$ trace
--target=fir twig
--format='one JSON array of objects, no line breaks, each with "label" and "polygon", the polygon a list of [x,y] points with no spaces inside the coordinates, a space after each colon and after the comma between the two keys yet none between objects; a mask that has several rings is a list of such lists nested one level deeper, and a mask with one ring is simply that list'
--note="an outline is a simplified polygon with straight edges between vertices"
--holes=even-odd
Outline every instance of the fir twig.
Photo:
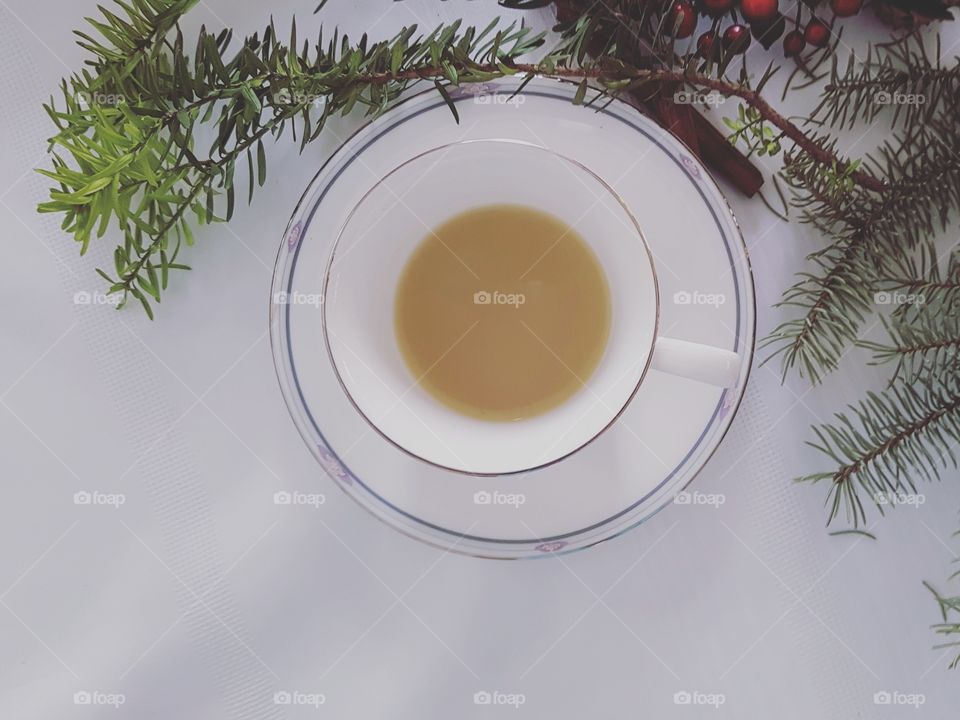
[{"label": "fir twig", "polygon": [[[895,293],[907,299],[911,298],[920,300],[923,306],[937,307],[940,312],[947,313],[955,312],[960,302],[960,252],[956,249],[950,252],[945,270],[941,272],[939,259],[935,248],[931,243],[927,243],[919,254],[919,258],[908,257],[904,263],[881,281],[882,290],[892,294],[891,299],[897,299]],[[915,302],[900,306],[908,310]]]},{"label": "fir twig", "polygon": [[834,239],[828,247],[809,256],[817,271],[801,273],[799,282],[785,292],[783,305],[801,308],[803,314],[778,326],[765,340],[764,345],[776,347],[771,358],[781,354],[783,374],[795,368],[815,382],[835,368],[848,347],[856,341],[865,319],[873,313],[876,294],[884,289],[881,280],[891,274],[893,265],[901,262],[933,232],[946,228],[950,213],[960,207],[960,126],[948,117],[937,117],[883,145],[871,162],[887,176],[886,186],[880,195],[867,193],[849,181],[849,176],[803,158],[787,162],[785,176],[794,193],[793,205],[803,210],[803,219]]},{"label": "fir twig", "polygon": [[889,113],[892,127],[908,127],[924,121],[945,110],[952,113],[960,97],[960,63],[946,68],[941,63],[939,37],[932,58],[921,37],[908,36],[901,41],[867,48],[862,61],[852,54],[842,71],[837,56],[833,56],[830,78],[823,91],[820,104],[811,115],[824,120],[834,127],[852,127],[859,122],[873,123],[881,113]]},{"label": "fir twig", "polygon": [[827,500],[830,522],[844,509],[848,520],[856,527],[865,521],[866,514],[861,494],[865,493],[883,513],[884,498],[908,490],[916,494],[915,476],[933,481],[940,469],[949,465],[956,467],[955,446],[960,440],[960,379],[954,375],[913,386],[899,381],[883,394],[869,393],[866,400],[849,407],[847,413],[836,414],[837,423],[813,427],[819,441],[811,444],[835,463],[835,469],[805,476],[798,480],[814,482],[827,481],[831,484]]},{"label": "fir twig", "polygon": [[[874,364],[895,363],[896,375],[906,381],[929,380],[954,374],[960,369],[960,313],[943,313],[937,306],[918,305],[914,311],[896,314],[889,320],[883,320],[890,340],[880,343],[862,341],[861,345],[874,352]],[[903,298],[903,302],[916,301],[918,296]]]},{"label": "fir twig", "polygon": [[[960,635],[960,620],[955,619],[960,613],[960,596],[943,596],[928,583],[924,582],[924,586],[932,593],[937,602],[943,621],[932,626],[934,631],[948,639]],[[960,648],[960,638],[934,646],[937,649]],[[950,663],[949,668],[953,669],[960,665],[960,650]]]},{"label": "fir twig", "polygon": [[[285,43],[272,24],[231,51],[232,32],[200,30],[192,57],[177,21],[197,0],[139,0],[130,4],[119,3],[125,18],[101,8],[103,20],[90,20],[102,40],[81,32],[81,44],[94,55],[87,68],[62,83],[60,103],[51,100],[46,109],[59,130],[50,140],[53,169],[41,171],[57,185],[40,210],[64,215],[63,228],[74,235],[82,253],[115,222],[124,240],[115,250],[113,271],[98,270],[125,304],[132,295],[152,317],[151,303],[159,302],[171,272],[188,268],[178,260],[182,245],[194,242],[191,225],[230,220],[235,208],[237,167],[246,165],[247,202],[266,178],[266,141],[289,132],[304,146],[319,136],[328,118],[360,107],[369,115],[381,114],[403,91],[420,82],[431,82],[457,112],[444,87],[514,75],[576,78],[598,84],[597,98],[612,98],[645,87],[674,87],[685,84],[741,99],[813,166],[828,165],[864,192],[879,193],[884,186],[873,174],[838,156],[835,146],[808,135],[769,104],[758,92],[773,72],[769,68],[754,89],[743,72],[737,81],[721,78],[730,58],[716,66],[678,59],[663,12],[645,13],[628,21],[644,23],[653,35],[652,66],[639,66],[606,56],[593,61],[586,52],[598,45],[612,51],[623,30],[611,34],[604,22],[623,26],[624,16],[586,15],[564,29],[561,42],[534,64],[520,59],[542,44],[544,35],[495,21],[480,31],[453,23],[423,35],[412,25],[387,41],[370,43],[364,35],[356,44],[336,32],[325,42],[321,31],[315,43],[299,41],[295,22]],[[195,144],[206,127],[213,129],[213,140],[205,151]]]}]

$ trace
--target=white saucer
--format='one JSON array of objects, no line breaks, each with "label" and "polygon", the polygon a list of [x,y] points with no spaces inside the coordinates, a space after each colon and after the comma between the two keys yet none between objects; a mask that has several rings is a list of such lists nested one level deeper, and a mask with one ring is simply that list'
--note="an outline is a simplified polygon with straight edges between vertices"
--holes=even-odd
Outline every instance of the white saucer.
[{"label": "white saucer", "polygon": [[[397,529],[432,544],[479,556],[514,558],[583,548],[616,535],[643,521],[672,500],[704,465],[723,438],[743,394],[752,357],[755,331],[755,304],[752,274],[738,227],[718,187],[678,141],[625,103],[615,102],[599,112],[571,104],[577,85],[537,78],[516,98],[509,97],[520,81],[508,80],[453,93],[461,121],[456,124],[442,98],[433,90],[417,94],[356,133],[329,160],[308,187],[286,230],[277,261],[271,298],[271,339],[280,386],[297,428],[323,467],[350,496]],[[653,253],[661,288],[661,334],[736,351],[743,358],[739,385],[724,390],[652,371],[623,415],[600,438],[565,460],[528,474],[491,478],[454,475],[411,457],[374,432],[343,393],[323,344],[318,298],[331,248],[350,210],[378,179],[412,156],[447,142],[479,138],[518,139],[544,146],[583,163],[613,187],[637,217]]]}]

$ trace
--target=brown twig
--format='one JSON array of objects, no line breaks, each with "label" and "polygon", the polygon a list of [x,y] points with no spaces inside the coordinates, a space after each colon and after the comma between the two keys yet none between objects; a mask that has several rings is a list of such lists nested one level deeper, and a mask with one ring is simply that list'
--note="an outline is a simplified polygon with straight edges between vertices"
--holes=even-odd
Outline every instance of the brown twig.
[{"label": "brown twig", "polygon": [[[699,73],[668,70],[651,70],[623,67],[614,71],[594,66],[575,68],[555,68],[549,71],[537,64],[518,64],[510,66],[517,72],[566,79],[629,80],[647,83],[684,83],[701,88],[713,90],[726,97],[737,97],[758,111],[764,120],[777,128],[800,149],[819,164],[836,167],[838,174],[844,174],[864,189],[879,193],[885,189],[884,183],[870,173],[852,167],[850,162],[843,159],[808,136],[796,125],[781,114],[757,92],[749,88]],[[394,81],[444,78],[445,74],[441,67],[433,67],[407,70],[396,73],[377,73],[350,79],[371,84],[383,84]],[[493,64],[485,64],[474,67],[477,72],[500,72],[500,67]]]}]

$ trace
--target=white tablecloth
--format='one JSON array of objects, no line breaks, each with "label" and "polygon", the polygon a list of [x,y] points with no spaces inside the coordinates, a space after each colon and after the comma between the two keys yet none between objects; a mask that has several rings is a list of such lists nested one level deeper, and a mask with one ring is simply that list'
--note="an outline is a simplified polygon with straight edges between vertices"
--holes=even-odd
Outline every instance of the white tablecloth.
[{"label": "white tablecloth", "polygon": [[[722,506],[674,506],[625,536],[579,554],[536,562],[492,562],[446,554],[414,542],[372,519],[324,478],[289,421],[274,375],[266,329],[267,290],[279,236],[297,198],[320,164],[361,119],[340,120],[300,158],[290,143],[272,149],[270,179],[251,208],[239,207],[233,224],[203,230],[188,254],[194,273],[176,277],[153,324],[134,309],[119,315],[98,302],[94,266],[109,259],[110,237],[98,242],[83,260],[54,218],[33,212],[48,184],[30,169],[43,165],[50,124],[40,107],[64,74],[78,69],[84,56],[69,33],[96,10],[94,1],[6,0],[0,4],[0,130],[4,155],[0,178],[4,258],[0,268],[0,472],[5,493],[0,508],[0,714],[5,718],[442,718],[521,714],[537,718],[705,717],[750,718],[953,717],[960,702],[960,675],[947,670],[949,656],[932,650],[937,609],[921,580],[943,587],[959,544],[951,541],[960,500],[956,471],[926,492],[922,507],[900,507],[873,528],[879,540],[827,535],[823,488],[792,484],[791,477],[822,466],[817,454],[803,446],[810,424],[883,382],[885,371],[863,369],[863,356],[853,352],[824,387],[812,391],[795,377],[783,388],[770,368],[756,368],[744,404],[727,440],[693,487],[726,498]],[[411,21],[426,27],[462,14],[483,25],[496,10],[490,3],[332,0],[319,17],[308,0],[262,3],[210,0],[193,11],[185,24],[188,37],[202,24],[253,32],[272,14],[282,29],[296,11],[301,38],[322,19],[356,36],[385,37]],[[784,316],[770,307],[819,240],[809,228],[778,222],[763,206],[730,191],[755,267],[762,336]],[[325,493],[320,508],[273,504],[276,490]],[[844,145],[862,152],[869,142],[853,133]]]}]

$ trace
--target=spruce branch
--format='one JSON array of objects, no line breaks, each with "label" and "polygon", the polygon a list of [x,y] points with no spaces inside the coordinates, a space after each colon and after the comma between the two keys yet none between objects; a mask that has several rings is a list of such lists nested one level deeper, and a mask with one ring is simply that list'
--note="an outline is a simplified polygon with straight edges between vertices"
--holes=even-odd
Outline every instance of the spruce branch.
[{"label": "spruce branch", "polygon": [[[943,596],[928,583],[924,581],[924,585],[931,592],[937,602],[942,621],[932,626],[937,634],[945,637],[948,641],[934,646],[934,649],[960,648],[960,638],[953,639],[960,634],[960,596]],[[949,665],[950,670],[960,666],[960,649]]]},{"label": "spruce branch", "polygon": [[809,256],[815,270],[799,274],[799,281],[785,292],[782,305],[800,308],[802,316],[782,322],[763,342],[764,346],[776,348],[768,360],[779,355],[784,376],[794,368],[816,383],[835,368],[843,354],[857,339],[865,319],[873,313],[875,295],[883,289],[881,281],[932,233],[946,228],[951,213],[960,207],[960,127],[950,117],[938,116],[886,142],[869,161],[887,180],[880,194],[866,193],[843,173],[802,158],[788,161],[783,172],[794,195],[792,205],[802,210],[802,220],[813,224],[832,240],[826,248]]},{"label": "spruce branch", "polygon": [[[902,129],[864,161],[870,176],[884,178],[884,188],[877,194],[864,193],[844,169],[810,161],[809,157],[787,157],[783,173],[793,194],[792,205],[801,210],[802,220],[813,224],[831,240],[829,245],[809,258],[815,269],[801,274],[798,282],[786,291],[782,305],[798,307],[803,315],[783,322],[763,342],[774,349],[773,357],[780,356],[783,375],[795,368],[816,383],[836,367],[844,352],[855,342],[866,319],[873,313],[873,299],[883,288],[881,279],[890,273],[890,264],[904,262],[912,249],[937,230],[945,228],[950,214],[960,206],[960,126],[954,121],[960,82],[960,63],[945,69],[940,61],[939,41],[933,58],[915,39],[908,38],[881,48],[872,48],[863,64],[851,58],[843,74],[834,58],[831,78],[810,121],[849,126],[858,121],[872,122],[880,111],[895,106],[892,123]],[[893,100],[897,94],[924,98],[922,103],[877,103],[875,95],[883,91]],[[822,136],[817,144],[835,153],[835,142]]]},{"label": "spruce branch", "polygon": [[800,273],[798,282],[785,291],[779,306],[799,308],[803,313],[800,317],[784,321],[761,342],[762,346],[776,348],[764,362],[782,355],[781,365],[784,377],[789,370],[796,368],[801,375],[817,384],[826,372],[835,369],[865,320],[873,311],[873,298],[871,290],[879,276],[868,230],[862,227],[839,239],[826,248],[808,256],[808,261],[815,265],[815,271]]},{"label": "spruce branch", "polygon": [[867,47],[862,60],[852,53],[842,70],[837,55],[833,56],[829,78],[822,94],[820,103],[811,115],[812,119],[822,121],[833,127],[854,127],[858,122],[872,123],[882,114],[890,114],[891,127],[911,127],[945,111],[951,112],[956,109],[960,91],[960,61],[947,68],[942,63],[939,36],[932,54],[919,36],[908,35],[899,41]]},{"label": "spruce branch", "polygon": [[941,469],[950,465],[956,468],[955,448],[960,441],[960,378],[953,374],[943,378],[913,385],[898,381],[881,394],[869,393],[865,400],[836,415],[836,423],[814,426],[818,441],[809,443],[835,463],[835,469],[800,477],[800,481],[816,482],[827,481],[830,485],[827,500],[830,522],[844,509],[847,520],[856,527],[865,522],[866,513],[862,497],[865,493],[883,513],[886,498],[907,491],[916,493],[915,477],[933,481]]},{"label": "spruce branch", "polygon": [[914,382],[920,379],[930,381],[936,378],[956,374],[960,368],[960,314],[943,314],[940,308],[919,306],[914,312],[905,312],[883,320],[889,339],[881,343],[861,341],[861,345],[874,353],[874,364],[895,363],[895,376],[903,378],[906,382]]},{"label": "spruce branch", "polygon": [[[38,210],[64,214],[64,228],[74,235],[84,253],[95,233],[99,238],[115,220],[125,240],[114,250],[114,273],[98,270],[110,283],[110,291],[136,298],[152,317],[151,302],[159,302],[171,271],[187,268],[176,260],[183,243],[192,244],[191,221],[201,224],[230,219],[235,208],[235,177],[237,164],[247,160],[248,202],[266,177],[265,138],[280,136],[288,127],[303,146],[317,137],[328,117],[363,105],[368,115],[383,111],[409,85],[427,79],[452,83],[481,81],[516,72],[507,66],[542,43],[542,36],[512,25],[495,30],[496,22],[481,31],[455,23],[418,37],[415,27],[406,28],[390,40],[369,45],[365,37],[355,45],[338,35],[299,50],[295,23],[288,44],[281,43],[272,24],[260,35],[251,36],[229,57],[230,32],[211,33],[201,28],[192,62],[184,55],[184,38],[174,22],[191,3],[170,4],[162,18],[144,3],[128,7],[129,22],[107,13],[107,23],[93,22],[113,48],[85,37],[84,45],[96,55],[89,70],[63,82],[61,106],[51,101],[46,109],[59,129],[50,142],[53,169],[40,171],[58,184]],[[195,146],[199,128],[209,123],[216,137],[204,153]],[[128,25],[141,29],[126,42],[120,37]],[[129,62],[118,68],[118,49],[129,53]]]},{"label": "spruce branch", "polygon": [[[319,136],[328,118],[360,108],[369,116],[383,112],[406,90],[422,81],[434,85],[457,115],[445,86],[486,81],[511,75],[580,79],[582,99],[591,81],[597,91],[588,106],[645,88],[688,86],[740,98],[812,165],[828,165],[864,192],[881,193],[884,185],[864,168],[839,156],[834,145],[806,134],[761,97],[760,89],[773,72],[769,68],[754,88],[744,71],[736,81],[721,76],[729,62],[700,63],[691,56],[678,57],[662,14],[643,14],[637,21],[654,25],[653,63],[638,57],[639,66],[610,56],[592,60],[587,52],[606,31],[602,24],[623,19],[587,14],[564,28],[560,43],[534,64],[521,61],[545,39],[524,27],[492,21],[485,29],[461,28],[459,21],[419,35],[416,26],[406,27],[390,40],[370,43],[365,36],[355,43],[335,31],[330,41],[299,42],[295,21],[285,43],[272,23],[233,50],[232,32],[200,30],[191,57],[178,20],[197,0],[140,0],[121,4],[125,18],[102,8],[103,20],[90,20],[102,39],[81,32],[81,44],[94,55],[84,70],[63,81],[60,103],[52,99],[46,108],[58,130],[50,141],[52,169],[42,170],[56,185],[39,211],[63,214],[63,228],[74,235],[82,253],[114,223],[124,238],[114,253],[114,269],[97,271],[110,283],[109,291],[137,299],[152,318],[151,304],[160,301],[172,271],[188,268],[178,260],[182,245],[193,243],[192,225],[231,220],[235,208],[237,167],[246,166],[248,203],[266,178],[266,141],[290,131],[302,148]],[[196,145],[205,132],[215,137],[205,150]],[[603,47],[612,50],[619,35],[607,35]]]},{"label": "spruce branch", "polygon": [[[939,256],[933,243],[926,243],[918,253],[918,257],[909,257],[888,276],[881,280],[882,290],[891,293],[896,293],[908,299],[920,299],[924,307],[936,307],[938,311],[947,314],[955,312],[960,302],[960,250],[956,246],[949,252],[945,268],[941,272]],[[900,306],[903,310],[910,310],[916,301]]]},{"label": "spruce branch", "polygon": [[960,372],[960,315],[955,304],[960,298],[960,261],[956,251],[952,252],[945,271],[941,272],[935,246],[927,242],[919,250],[916,257],[910,256],[887,277],[882,278],[877,285],[883,289],[875,295],[879,302],[893,309],[888,317],[882,317],[888,339],[882,342],[862,341],[858,344],[874,353],[874,364],[895,364],[895,375],[910,383],[919,380],[931,381],[939,377],[945,377]]}]

